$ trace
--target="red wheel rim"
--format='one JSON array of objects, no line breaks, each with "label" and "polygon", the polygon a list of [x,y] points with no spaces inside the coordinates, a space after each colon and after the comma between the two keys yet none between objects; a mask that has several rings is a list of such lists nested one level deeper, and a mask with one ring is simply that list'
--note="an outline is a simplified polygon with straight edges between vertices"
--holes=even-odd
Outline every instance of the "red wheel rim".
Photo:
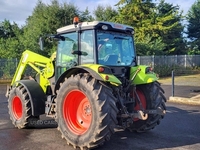
[{"label": "red wheel rim", "polygon": [[64,100],[63,110],[63,114],[65,122],[69,128],[71,132],[75,134],[80,135],[84,134],[89,128],[92,121],[92,111],[89,100],[83,92],[79,90],[73,90],[67,94]]},{"label": "red wheel rim", "polygon": [[[142,91],[138,90],[136,91],[140,100],[142,104],[142,106],[144,109],[145,110],[146,110],[147,104],[146,105],[146,100],[145,96]],[[136,100],[136,107],[135,105],[134,110],[141,110],[140,107],[140,106],[137,102]],[[134,118],[134,121],[138,121],[140,119]]]},{"label": "red wheel rim", "polygon": [[19,97],[17,96],[16,95],[13,99],[12,104],[12,111],[14,115],[14,116],[18,121],[22,116],[22,103]]}]

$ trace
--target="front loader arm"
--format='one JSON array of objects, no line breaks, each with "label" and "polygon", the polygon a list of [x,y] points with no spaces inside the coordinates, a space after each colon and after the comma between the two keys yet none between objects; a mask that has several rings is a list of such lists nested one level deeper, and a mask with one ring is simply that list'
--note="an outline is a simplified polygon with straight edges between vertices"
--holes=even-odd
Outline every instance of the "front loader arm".
[{"label": "front loader arm", "polygon": [[[11,84],[12,87],[16,82],[17,81],[22,79],[23,78],[23,74],[27,66],[28,65],[32,67],[42,78],[43,82],[43,84],[40,83],[41,86],[44,91],[46,90],[47,83],[48,85],[49,83],[48,78],[52,77],[54,73],[54,68],[53,63],[51,59],[38,54],[28,50],[27,50],[22,53],[22,56],[19,63],[13,78]],[[44,81],[45,80],[47,81]]]}]

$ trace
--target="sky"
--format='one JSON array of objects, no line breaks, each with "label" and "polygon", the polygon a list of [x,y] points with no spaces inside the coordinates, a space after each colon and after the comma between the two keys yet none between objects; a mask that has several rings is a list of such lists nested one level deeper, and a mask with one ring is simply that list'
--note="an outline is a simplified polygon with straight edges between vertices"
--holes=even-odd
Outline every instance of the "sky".
[{"label": "sky", "polygon": [[[24,25],[27,18],[31,15],[34,8],[35,7],[38,0],[0,0],[0,22],[6,19],[7,20],[8,20],[12,23],[14,22],[18,24],[19,25]],[[85,9],[87,6],[90,12],[91,12],[100,4],[104,6],[104,5],[108,5],[113,6],[120,0],[84,0],[58,0],[62,3],[63,2],[72,3],[80,9],[78,10],[85,10]],[[183,13],[186,14],[187,12],[195,1],[196,0],[165,0],[165,2],[172,4],[175,6],[177,5],[180,6],[180,10],[183,10]],[[42,0],[43,4],[44,3],[48,4],[52,1],[50,0]],[[160,0],[155,0],[155,2],[158,2]]]}]

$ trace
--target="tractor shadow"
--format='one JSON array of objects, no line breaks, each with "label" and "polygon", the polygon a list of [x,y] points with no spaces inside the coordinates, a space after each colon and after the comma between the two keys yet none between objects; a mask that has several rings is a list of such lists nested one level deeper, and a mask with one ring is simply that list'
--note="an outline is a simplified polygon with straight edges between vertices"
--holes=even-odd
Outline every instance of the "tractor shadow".
[{"label": "tractor shadow", "polygon": [[197,144],[200,143],[200,125],[199,127],[200,121],[200,114],[197,106],[197,109],[188,111],[172,106],[168,106],[167,109],[167,113],[163,120],[161,120],[161,123],[152,130],[148,132],[144,133],[129,132],[128,130],[116,129],[116,133],[111,137],[111,140],[101,147],[97,148],[97,150],[108,150],[112,149],[119,150],[123,149],[130,150],[150,150],[170,148],[175,148],[183,146],[188,146],[188,148],[192,149],[196,149],[195,146],[191,147],[191,145]]},{"label": "tractor shadow", "polygon": [[29,125],[28,128],[31,129],[38,129],[53,128],[57,128],[58,125],[56,121],[53,119],[46,117],[44,116],[46,115],[43,115],[39,117],[41,118],[37,120],[33,120],[29,121]]}]

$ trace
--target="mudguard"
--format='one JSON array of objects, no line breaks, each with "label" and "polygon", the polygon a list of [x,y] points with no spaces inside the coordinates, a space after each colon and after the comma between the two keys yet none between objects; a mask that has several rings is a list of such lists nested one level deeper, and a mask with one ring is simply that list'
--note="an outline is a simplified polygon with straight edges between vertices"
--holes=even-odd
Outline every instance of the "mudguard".
[{"label": "mudguard", "polygon": [[[117,86],[122,84],[120,80],[115,76],[112,73],[112,72],[109,67],[101,65],[95,64],[83,64],[85,65],[76,66],[71,68],[62,74],[59,78],[56,83],[55,90],[54,92],[56,93],[56,89],[57,91],[60,87],[60,83],[63,82],[64,78],[69,77],[74,74],[76,74],[80,72],[89,72],[92,76],[98,80],[106,82],[109,82],[114,85]],[[102,73],[99,73],[98,68],[100,67],[104,67],[105,69],[106,70]]]},{"label": "mudguard", "polygon": [[[122,84],[120,80],[115,76],[113,74],[110,68],[109,67],[97,64],[86,64],[79,66],[79,67],[84,69],[91,73],[94,77],[96,76],[100,77],[99,80],[101,80],[105,82],[108,82],[113,83],[117,85],[118,85]],[[99,73],[98,69],[100,68],[98,67],[104,67],[105,69],[103,73]],[[105,77],[108,76],[108,78]]]},{"label": "mudguard", "polygon": [[41,87],[38,83],[32,80],[20,80],[16,82],[18,86],[19,84],[24,86],[24,87],[28,93],[30,99],[32,111],[32,115],[34,116],[38,116],[44,114],[45,112],[45,106],[46,96]]},{"label": "mudguard", "polygon": [[131,67],[130,76],[130,81],[133,77],[134,76],[136,77],[133,80],[133,84],[137,85],[142,84],[150,83],[158,80],[158,79],[157,75],[153,72],[151,71],[150,67],[142,65],[137,65],[139,66]]}]

